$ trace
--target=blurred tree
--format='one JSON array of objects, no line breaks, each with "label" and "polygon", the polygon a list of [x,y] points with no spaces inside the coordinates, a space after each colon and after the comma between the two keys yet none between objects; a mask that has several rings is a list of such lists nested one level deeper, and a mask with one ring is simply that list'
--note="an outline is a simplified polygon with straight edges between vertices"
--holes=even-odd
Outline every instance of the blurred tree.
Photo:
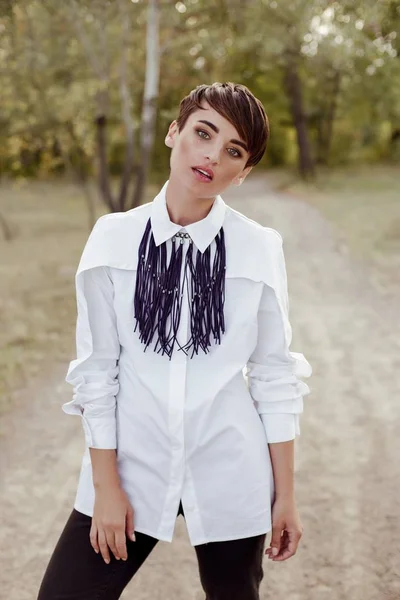
[{"label": "blurred tree", "polygon": [[151,154],[153,147],[155,131],[155,124],[159,85],[160,69],[159,26],[159,6],[158,0],[148,0],[147,24],[146,39],[146,62],[145,85],[143,100],[141,126],[140,149],[140,161],[137,176],[135,191],[133,198],[132,207],[138,206],[141,202],[143,195]]},{"label": "blurred tree", "polygon": [[42,176],[72,173],[85,192],[91,212],[89,180],[96,171],[99,194],[110,210],[126,210],[141,201],[145,180],[161,182],[168,171],[170,149],[165,147],[164,139],[169,122],[177,116],[179,100],[199,83],[218,81],[239,81],[249,86],[265,105],[271,124],[271,141],[260,166],[297,163],[300,176],[313,176],[316,164],[333,164],[345,161],[394,159],[400,125],[399,8],[398,1],[346,0],[216,0],[212,5],[210,0],[73,0],[67,3],[55,3],[51,0],[13,0],[0,3],[0,33],[2,37],[0,52],[0,174],[19,176]]}]

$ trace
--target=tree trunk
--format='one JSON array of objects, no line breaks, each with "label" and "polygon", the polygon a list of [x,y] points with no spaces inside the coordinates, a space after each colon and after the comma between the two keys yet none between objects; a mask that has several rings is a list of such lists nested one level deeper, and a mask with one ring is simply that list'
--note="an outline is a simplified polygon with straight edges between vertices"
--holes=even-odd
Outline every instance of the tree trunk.
[{"label": "tree trunk", "polygon": [[72,141],[73,146],[76,151],[78,158],[77,163],[75,166],[68,153],[69,152],[64,153],[61,144],[60,149],[63,159],[69,166],[71,170],[75,173],[78,185],[84,194],[87,208],[88,222],[88,228],[90,232],[93,227],[96,219],[95,203],[88,178],[85,168],[85,161],[87,161],[87,157],[85,152],[80,143],[72,122],[67,122],[66,127]]},{"label": "tree trunk", "polygon": [[292,52],[288,53],[284,76],[284,87],[289,99],[291,114],[296,131],[299,154],[299,161],[298,165],[301,176],[306,179],[314,176],[314,167],[313,160],[311,155],[309,137],[306,118],[304,110],[302,92],[302,85],[298,71],[298,67]]},{"label": "tree trunk", "polygon": [[159,0],[149,0],[147,19],[146,54],[146,75],[141,124],[140,155],[140,161],[132,202],[131,208],[139,206],[142,200],[154,138],[159,82],[160,51],[159,44]]},{"label": "tree trunk", "polygon": [[327,127],[326,142],[326,152],[327,162],[329,162],[329,157],[332,144],[333,132],[333,128],[337,110],[338,100],[340,89],[341,76],[339,72],[335,70],[333,77],[333,89],[332,93],[331,100],[328,111]]},{"label": "tree trunk", "polygon": [[96,128],[97,153],[98,161],[98,182],[101,196],[111,212],[115,212],[115,208],[110,184],[107,157],[106,129],[107,125],[107,117],[104,115],[98,115],[95,120]]},{"label": "tree trunk", "polygon": [[132,174],[134,155],[134,123],[131,112],[132,106],[132,100],[128,86],[128,63],[127,56],[129,40],[129,17],[124,0],[119,0],[119,7],[121,19],[121,52],[120,75],[120,91],[122,110],[122,116],[125,128],[126,136],[126,140],[125,157],[119,192],[117,200],[117,210],[124,212]]},{"label": "tree trunk", "polygon": [[117,211],[111,188],[107,157],[107,118],[109,111],[109,99],[108,88],[110,80],[109,73],[109,60],[106,41],[107,35],[106,29],[104,21],[100,23],[99,34],[99,43],[101,50],[100,54],[93,45],[85,29],[84,22],[81,15],[79,3],[74,0],[70,0],[66,14],[75,30],[78,37],[85,51],[88,61],[97,77],[100,83],[100,88],[96,95],[97,109],[97,114],[94,120],[96,131],[96,141],[98,165],[98,184],[101,196],[111,212]]},{"label": "tree trunk", "polygon": [[328,104],[325,117],[323,110],[318,124],[317,139],[317,163],[325,165],[329,165],[330,150],[331,150],[333,134],[333,127],[335,119],[340,88],[341,74],[336,70],[330,78],[330,89],[326,90],[329,95]]}]

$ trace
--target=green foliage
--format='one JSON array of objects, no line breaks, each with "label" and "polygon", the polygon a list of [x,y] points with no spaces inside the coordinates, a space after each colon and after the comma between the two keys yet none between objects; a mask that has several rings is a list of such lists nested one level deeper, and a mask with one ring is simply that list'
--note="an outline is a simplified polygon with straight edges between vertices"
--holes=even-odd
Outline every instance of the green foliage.
[{"label": "green foliage", "polygon": [[[156,142],[152,152],[150,180],[158,182],[168,171],[170,150],[163,143],[169,123],[176,117],[180,99],[199,83],[230,80],[246,84],[262,101],[270,118],[271,137],[266,156],[259,166],[293,164],[297,159],[296,137],[289,99],[283,83],[283,75],[289,60],[296,65],[300,78],[307,125],[314,157],[323,156],[329,164],[387,159],[397,160],[399,143],[391,140],[391,132],[400,128],[400,10],[397,2],[328,2],[321,0],[236,0],[214,3],[209,0],[160,3],[161,72],[157,102]],[[102,94],[108,93],[104,109],[108,118],[108,157],[111,173],[117,175],[123,169],[126,141],[120,85],[122,55],[127,61],[127,87],[131,98],[130,109],[135,138],[134,168],[140,161],[140,125],[146,66],[146,2],[83,0],[60,3],[32,0],[17,0],[1,2],[0,23],[2,42],[0,53],[2,112],[0,118],[0,173],[15,176],[41,176],[64,173],[72,168],[86,175],[96,170],[96,134],[94,124]],[[124,43],[121,34],[122,23],[127,23],[128,37]]]}]

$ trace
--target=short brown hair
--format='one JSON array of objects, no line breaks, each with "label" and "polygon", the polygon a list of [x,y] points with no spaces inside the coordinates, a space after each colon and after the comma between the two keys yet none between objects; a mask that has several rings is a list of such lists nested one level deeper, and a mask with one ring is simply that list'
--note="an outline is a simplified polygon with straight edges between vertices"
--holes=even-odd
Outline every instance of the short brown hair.
[{"label": "short brown hair", "polygon": [[210,85],[203,84],[196,87],[185,97],[181,101],[179,107],[179,115],[177,121],[178,131],[182,130],[190,114],[196,110],[202,108],[201,103],[203,99],[219,113],[234,125],[242,139],[246,142],[250,156],[245,167],[254,166],[261,160],[265,152],[270,133],[269,121],[262,104],[245,85],[229,82],[215,82]]}]

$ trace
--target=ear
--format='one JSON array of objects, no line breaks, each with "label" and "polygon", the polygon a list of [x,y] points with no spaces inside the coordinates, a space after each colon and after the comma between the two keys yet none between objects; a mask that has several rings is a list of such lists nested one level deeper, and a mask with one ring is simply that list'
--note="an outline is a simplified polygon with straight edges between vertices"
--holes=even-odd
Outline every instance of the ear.
[{"label": "ear", "polygon": [[234,185],[239,186],[242,184],[248,174],[249,174],[253,167],[251,166],[245,169],[239,174],[235,177],[233,181]]},{"label": "ear", "polygon": [[175,119],[170,125],[168,131],[168,132],[165,138],[165,143],[167,147],[173,148],[174,144],[174,140],[175,134],[177,130],[177,122]]}]

